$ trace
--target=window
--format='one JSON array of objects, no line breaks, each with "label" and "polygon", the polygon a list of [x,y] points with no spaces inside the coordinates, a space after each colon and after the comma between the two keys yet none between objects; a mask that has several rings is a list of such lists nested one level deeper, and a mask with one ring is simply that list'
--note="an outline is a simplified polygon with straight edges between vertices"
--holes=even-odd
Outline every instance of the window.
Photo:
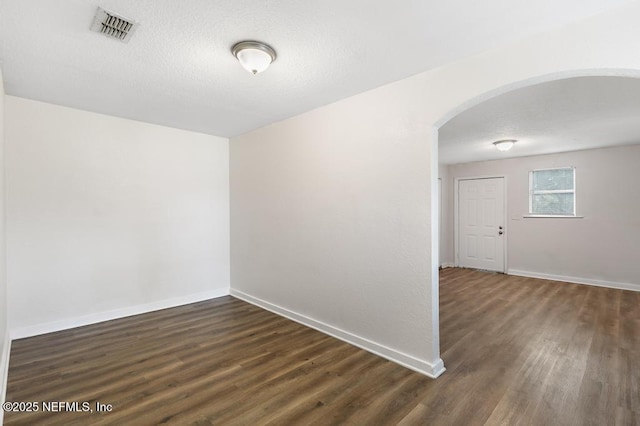
[{"label": "window", "polygon": [[561,168],[541,170],[534,170],[529,173],[529,214],[533,215],[548,216],[575,216],[576,212],[575,207],[575,168],[571,167]]}]

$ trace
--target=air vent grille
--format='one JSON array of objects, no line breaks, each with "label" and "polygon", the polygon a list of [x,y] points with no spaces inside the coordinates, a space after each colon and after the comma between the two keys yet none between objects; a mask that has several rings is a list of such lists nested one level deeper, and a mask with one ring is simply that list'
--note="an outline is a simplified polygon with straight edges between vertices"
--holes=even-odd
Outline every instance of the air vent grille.
[{"label": "air vent grille", "polygon": [[126,43],[128,42],[139,23],[100,8],[98,8],[91,27],[91,30],[101,33],[108,37],[116,39]]}]

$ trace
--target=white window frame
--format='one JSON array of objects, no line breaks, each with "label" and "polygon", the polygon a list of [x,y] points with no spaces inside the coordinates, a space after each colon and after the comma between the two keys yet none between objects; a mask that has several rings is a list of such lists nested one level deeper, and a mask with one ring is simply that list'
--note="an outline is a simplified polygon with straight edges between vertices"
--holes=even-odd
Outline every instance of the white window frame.
[{"label": "white window frame", "polygon": [[[576,168],[572,165],[567,167],[557,167],[542,169],[537,169],[529,171],[529,217],[558,217],[562,218],[567,217],[577,217],[576,212],[577,199],[576,194]],[[561,193],[567,194],[569,193],[573,194],[573,212],[570,214],[539,214],[533,213],[533,195],[546,194],[556,194]],[[573,174],[573,189],[569,190],[539,190],[534,192],[533,187],[533,176],[535,172],[551,170],[564,170],[566,169],[571,169]]]}]

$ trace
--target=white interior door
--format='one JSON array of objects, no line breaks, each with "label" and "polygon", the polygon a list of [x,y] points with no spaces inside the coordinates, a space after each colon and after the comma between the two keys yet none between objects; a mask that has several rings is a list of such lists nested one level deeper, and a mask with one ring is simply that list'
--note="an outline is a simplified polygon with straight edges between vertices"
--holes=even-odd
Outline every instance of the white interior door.
[{"label": "white interior door", "polygon": [[460,180],[458,191],[459,202],[458,223],[458,260],[459,266],[493,271],[504,272],[504,256],[506,232],[504,221],[504,178],[492,178],[488,179],[480,179]]}]

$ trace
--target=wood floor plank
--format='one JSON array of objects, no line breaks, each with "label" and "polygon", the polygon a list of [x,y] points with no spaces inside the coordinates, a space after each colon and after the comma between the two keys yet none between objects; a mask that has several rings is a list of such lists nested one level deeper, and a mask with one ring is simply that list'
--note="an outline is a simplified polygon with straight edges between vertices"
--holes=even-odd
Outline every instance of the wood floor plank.
[{"label": "wood floor plank", "polygon": [[504,275],[451,267],[440,272],[440,312],[441,352],[448,371],[435,381],[333,338],[236,299],[226,297],[12,342],[6,401],[69,401],[113,404],[112,412],[69,412],[5,413],[5,424],[79,424],[319,425],[332,424],[418,425],[589,424],[633,425],[640,423],[640,293]]}]

